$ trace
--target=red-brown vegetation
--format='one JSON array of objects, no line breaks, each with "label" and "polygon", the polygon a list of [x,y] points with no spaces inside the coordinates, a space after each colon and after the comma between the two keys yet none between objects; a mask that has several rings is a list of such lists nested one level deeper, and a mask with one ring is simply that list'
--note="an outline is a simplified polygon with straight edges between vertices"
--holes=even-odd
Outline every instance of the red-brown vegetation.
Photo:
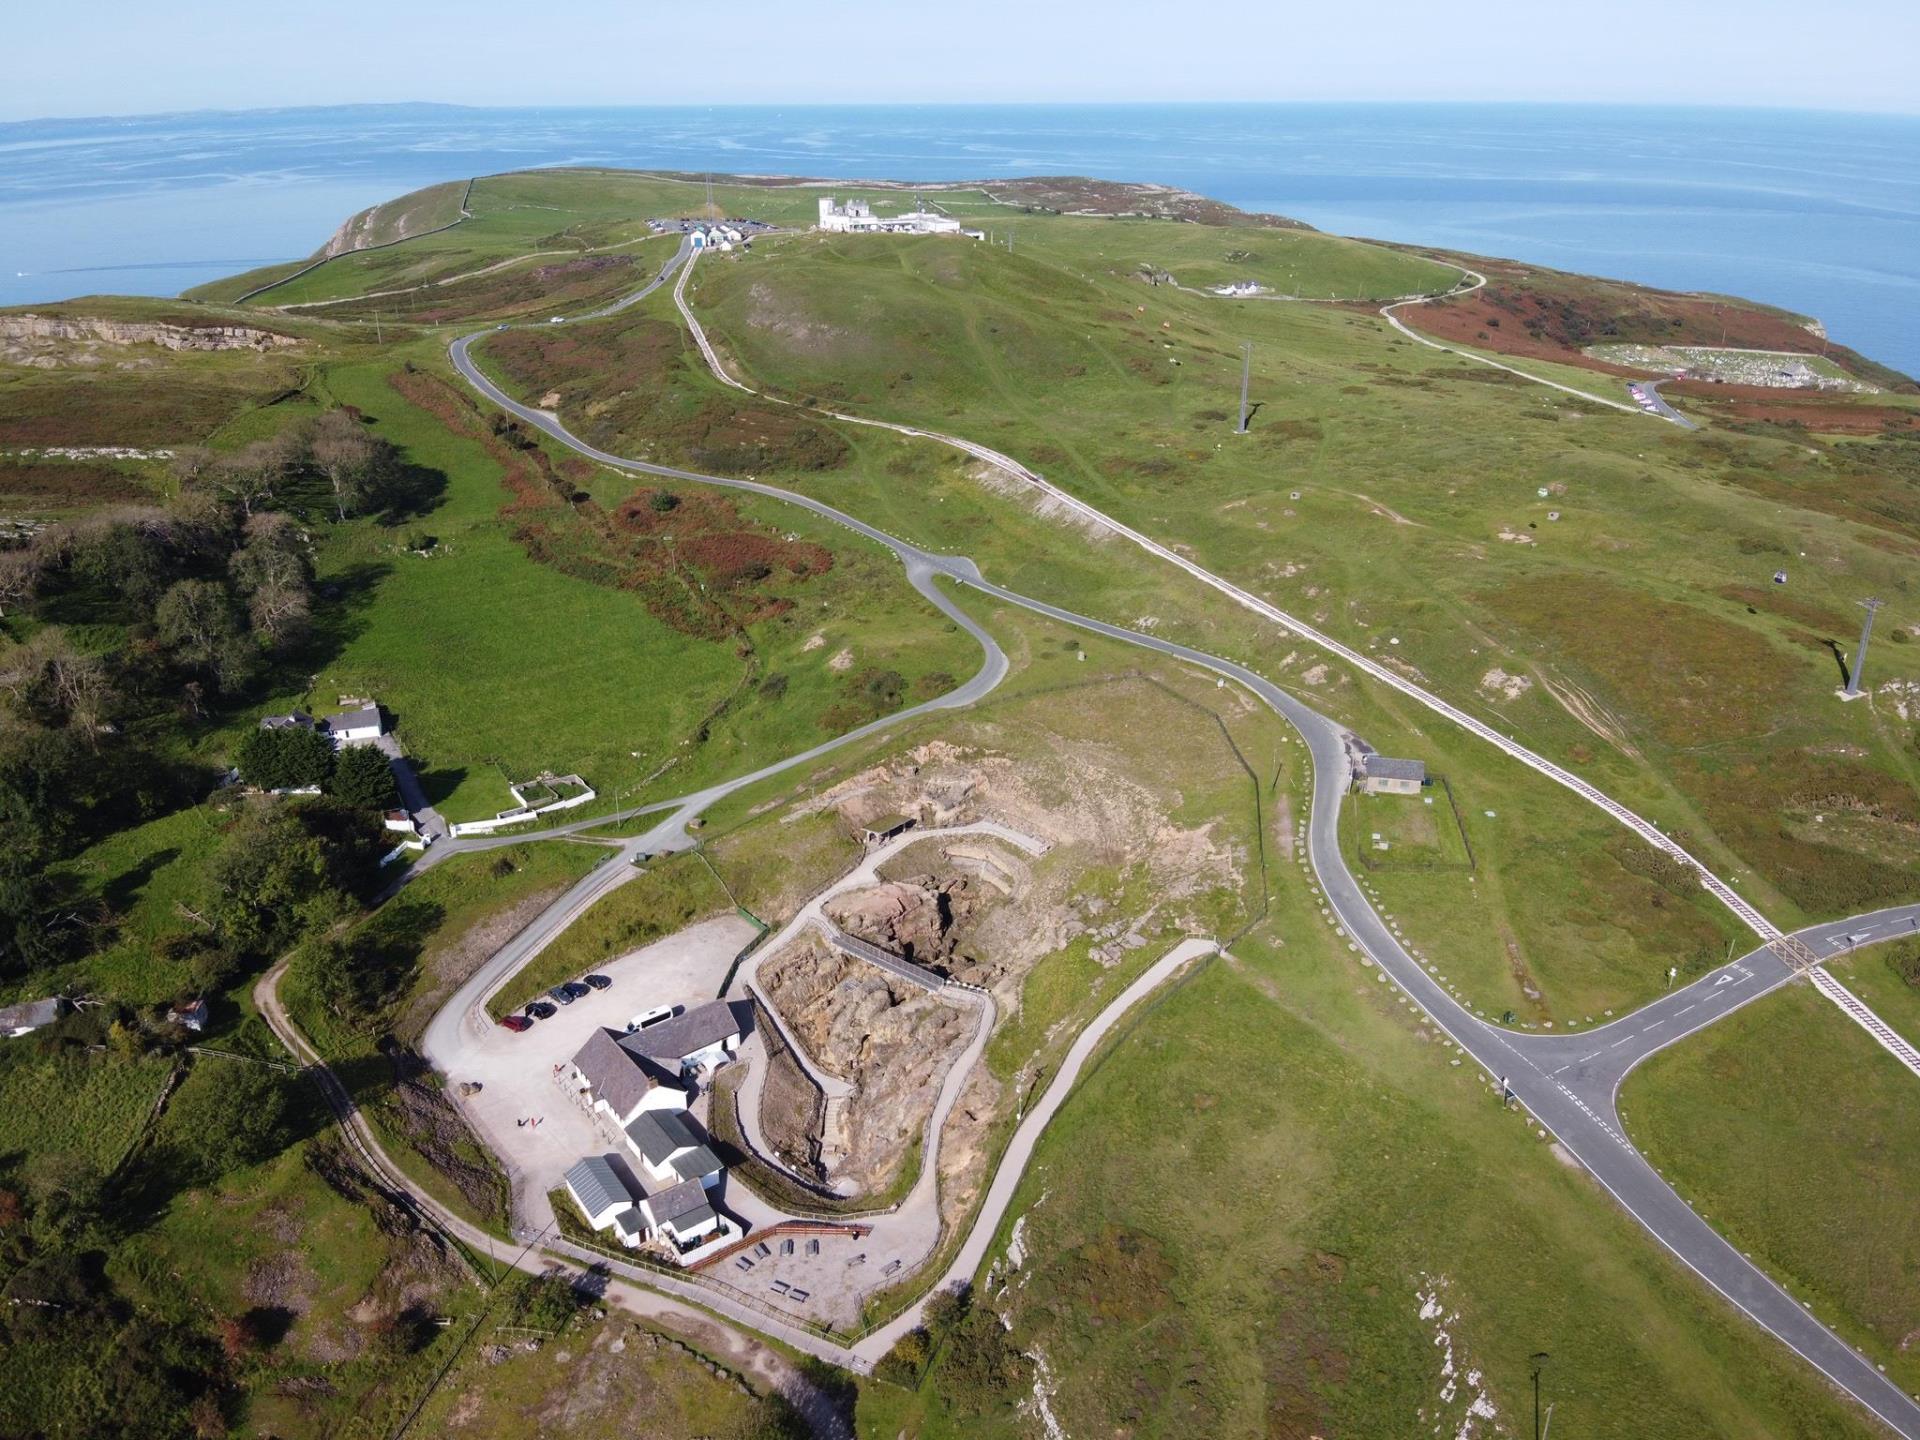
[{"label": "red-brown vegetation", "polygon": [[438,379],[411,371],[391,376],[394,389],[456,431],[479,441],[499,466],[509,496],[500,513],[514,524],[514,538],[536,562],[592,583],[636,592],[657,619],[687,634],[719,640],[791,608],[792,601],[775,589],[831,570],[832,552],[812,542],[790,541],[743,518],[730,498],[692,488],[685,492],[643,488],[607,512],[582,489],[593,467],[571,456],[556,464],[532,434],[502,414],[486,419],[474,403]]}]

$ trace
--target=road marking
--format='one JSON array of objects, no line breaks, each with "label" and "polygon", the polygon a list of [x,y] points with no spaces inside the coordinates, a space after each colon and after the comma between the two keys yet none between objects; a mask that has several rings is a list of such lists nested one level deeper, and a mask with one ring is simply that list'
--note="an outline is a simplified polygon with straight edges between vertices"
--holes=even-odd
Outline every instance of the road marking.
[{"label": "road marking", "polygon": [[1690,1004],[1676,1012],[1676,1016],[1685,1014],[1696,1008],[1695,1004]]}]

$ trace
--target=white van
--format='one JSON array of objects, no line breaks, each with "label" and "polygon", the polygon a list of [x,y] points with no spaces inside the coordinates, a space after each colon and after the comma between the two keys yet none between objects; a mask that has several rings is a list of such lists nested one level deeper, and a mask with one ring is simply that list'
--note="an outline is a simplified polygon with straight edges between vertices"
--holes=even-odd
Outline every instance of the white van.
[{"label": "white van", "polygon": [[649,1028],[673,1017],[679,1008],[672,1004],[653,1008],[639,1013],[630,1019],[627,1026],[628,1033]]}]

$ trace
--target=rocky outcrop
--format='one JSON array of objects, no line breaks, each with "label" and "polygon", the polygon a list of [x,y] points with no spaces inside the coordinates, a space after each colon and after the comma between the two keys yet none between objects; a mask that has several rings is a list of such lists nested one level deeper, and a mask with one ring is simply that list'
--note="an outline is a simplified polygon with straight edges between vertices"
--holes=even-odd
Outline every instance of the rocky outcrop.
[{"label": "rocky outcrop", "polygon": [[298,348],[303,342],[296,337],[246,326],[227,324],[183,325],[160,322],[120,321],[88,316],[46,316],[27,314],[0,316],[0,357],[9,363],[35,365],[89,362],[100,348],[152,345],[171,351],[274,351]]},{"label": "rocky outcrop", "polygon": [[760,974],[768,996],[816,1064],[856,1087],[841,1116],[840,1138],[846,1152],[833,1167],[831,1177],[869,1193],[885,1188],[924,1127],[949,1066],[972,1034],[973,1021],[963,1010],[925,991],[893,979],[869,964],[809,944],[764,964]]},{"label": "rocky outcrop", "polygon": [[919,964],[942,968],[952,958],[958,934],[980,904],[979,885],[969,876],[957,874],[943,877],[929,874],[888,881],[835,898],[828,907],[830,915],[845,931]]}]

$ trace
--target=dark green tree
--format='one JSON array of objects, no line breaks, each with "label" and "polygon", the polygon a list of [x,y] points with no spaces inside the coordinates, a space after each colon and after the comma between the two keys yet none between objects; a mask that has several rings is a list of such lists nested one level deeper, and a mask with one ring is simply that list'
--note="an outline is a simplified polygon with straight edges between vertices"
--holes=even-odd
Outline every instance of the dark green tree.
[{"label": "dark green tree", "polygon": [[206,873],[209,912],[221,937],[240,953],[258,956],[276,953],[320,931],[352,910],[355,894],[363,889],[377,866],[381,835],[361,814],[325,802],[309,802],[297,806],[278,804],[248,807],[211,858]]},{"label": "dark green tree", "polygon": [[189,579],[174,584],[160,599],[153,615],[156,633],[181,668],[212,676],[221,690],[230,693],[242,687],[252,675],[236,673],[246,668],[235,642],[245,643],[246,632],[231,592],[219,581]]},{"label": "dark green tree", "polygon": [[385,810],[393,807],[398,799],[391,765],[386,755],[373,745],[354,745],[344,749],[337,756],[328,793],[344,804],[359,808]]},{"label": "dark green tree", "polygon": [[332,743],[324,734],[299,726],[286,726],[274,729],[255,729],[242,740],[236,752],[236,766],[245,782],[263,789],[275,790],[325,784],[334,773],[337,758]]}]

